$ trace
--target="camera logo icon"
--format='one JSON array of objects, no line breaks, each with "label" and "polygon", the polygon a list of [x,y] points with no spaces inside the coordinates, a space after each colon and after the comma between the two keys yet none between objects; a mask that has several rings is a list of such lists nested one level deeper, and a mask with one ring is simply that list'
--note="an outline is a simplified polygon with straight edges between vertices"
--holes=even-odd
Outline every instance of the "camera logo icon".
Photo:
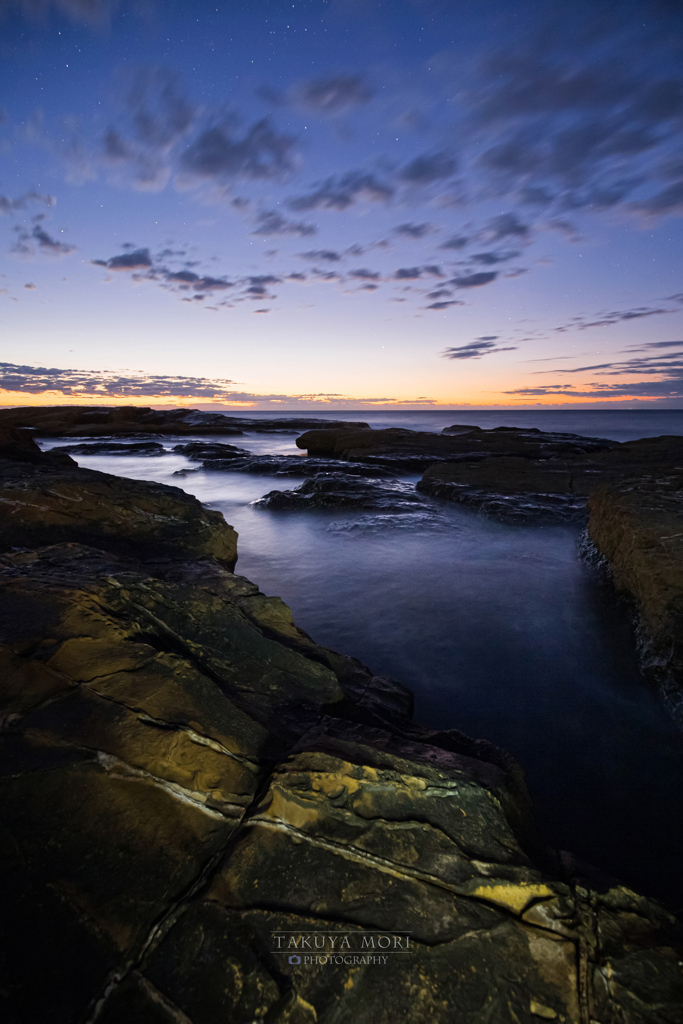
[{"label": "camera logo icon", "polygon": [[290,955],[288,960],[289,964],[300,964],[301,962],[301,956],[299,955]]}]

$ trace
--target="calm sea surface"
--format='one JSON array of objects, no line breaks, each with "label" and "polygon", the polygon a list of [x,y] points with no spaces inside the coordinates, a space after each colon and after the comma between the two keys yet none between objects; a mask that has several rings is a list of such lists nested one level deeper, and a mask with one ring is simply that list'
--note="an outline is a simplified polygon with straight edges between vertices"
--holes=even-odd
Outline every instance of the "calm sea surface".
[{"label": "calm sea surface", "polygon": [[[639,674],[629,610],[616,601],[610,587],[578,557],[578,527],[516,527],[497,524],[446,502],[434,502],[426,514],[394,516],[344,511],[275,512],[251,507],[250,502],[275,488],[288,490],[302,482],[296,478],[204,471],[174,478],[173,472],[197,465],[171,452],[161,457],[78,456],[80,465],[120,475],[177,485],[223,513],[240,534],[238,572],[255,581],[264,593],[279,595],[292,607],[296,622],[323,645],[360,658],[377,673],[390,675],[414,688],[417,720],[439,728],[453,727],[508,748],[524,766],[542,834],[551,845],[570,850],[643,892],[660,897],[674,909],[683,908],[683,739],[656,698],[646,689]],[[509,412],[340,412],[312,415],[439,432],[453,422],[489,427],[506,425],[572,432],[622,441],[661,434],[683,435],[683,411],[517,411]],[[257,452],[300,454],[291,434],[252,434],[224,440]],[[168,450],[180,440],[167,438]]]}]

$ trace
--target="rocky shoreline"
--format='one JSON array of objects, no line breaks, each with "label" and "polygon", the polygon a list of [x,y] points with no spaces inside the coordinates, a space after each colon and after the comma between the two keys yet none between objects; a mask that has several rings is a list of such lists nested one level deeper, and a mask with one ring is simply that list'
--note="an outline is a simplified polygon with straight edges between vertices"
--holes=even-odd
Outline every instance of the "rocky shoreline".
[{"label": "rocky shoreline", "polygon": [[[561,851],[546,849],[537,836],[521,769],[505,751],[452,730],[432,731],[413,723],[411,692],[354,660],[322,648],[294,624],[288,607],[234,572],[237,536],[225,520],[179,489],[79,469],[66,453],[41,453],[24,431],[6,429],[0,437],[0,598],[3,608],[1,841],[4,855],[0,1005],[9,1024],[213,1024],[217,1021],[304,1024],[389,1024],[527,1022],[543,1019],[580,1024],[674,1024],[683,1020],[683,931],[675,915]],[[681,577],[668,565],[681,486],[678,476],[651,474],[651,487],[611,481],[590,494],[590,530],[597,547],[610,559],[617,583],[637,596],[661,656],[675,646]],[[374,446],[357,444],[342,456],[365,463]],[[323,937],[325,955],[304,953],[311,935]],[[578,442],[529,440],[535,452]],[[508,451],[491,462],[519,457],[519,440],[507,438]],[[397,451],[398,458],[424,457],[423,451]],[[596,457],[618,446],[597,442]],[[351,476],[343,490],[368,484]]]}]

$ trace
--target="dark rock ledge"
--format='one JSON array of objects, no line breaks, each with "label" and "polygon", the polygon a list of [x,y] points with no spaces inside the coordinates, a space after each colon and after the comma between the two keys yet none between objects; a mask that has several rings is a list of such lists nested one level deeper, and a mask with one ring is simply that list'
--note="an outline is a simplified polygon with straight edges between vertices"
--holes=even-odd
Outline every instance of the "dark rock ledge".
[{"label": "dark rock ledge", "polygon": [[367,428],[367,423],[348,421],[330,421],[312,417],[295,417],[274,419],[230,416],[191,409],[154,410],[148,407],[130,406],[115,407],[70,406],[20,407],[0,410],[0,428],[28,428],[41,437],[132,437],[149,434],[184,435],[210,434],[241,435],[246,431],[264,433],[288,433],[327,426],[348,429]]},{"label": "dark rock ledge", "polygon": [[[180,491],[79,470],[9,435],[0,439],[3,554],[0,558],[2,732],[0,771],[1,903],[0,1017],[9,1024],[274,1024],[453,1024],[532,1024],[540,1019],[577,1024],[675,1024],[683,1019],[683,938],[679,924],[665,909],[564,855],[539,846],[520,770],[509,754],[452,730],[434,733],[412,723],[410,692],[351,659],[321,648],[293,624],[288,607],[229,570],[232,529]],[[411,951],[388,956],[386,963],[291,964],[271,936],[315,931],[356,943],[396,931],[411,932]],[[160,535],[155,542],[149,524],[156,515]],[[203,548],[192,536],[204,529]]]}]

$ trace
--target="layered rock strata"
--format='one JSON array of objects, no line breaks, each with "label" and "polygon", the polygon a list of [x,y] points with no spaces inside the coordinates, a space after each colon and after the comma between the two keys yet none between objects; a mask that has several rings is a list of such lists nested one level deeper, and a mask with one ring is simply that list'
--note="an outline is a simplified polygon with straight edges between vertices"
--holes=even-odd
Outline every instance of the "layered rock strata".
[{"label": "layered rock strata", "polygon": [[596,548],[607,559],[616,588],[633,598],[639,614],[641,661],[645,674],[663,697],[679,725],[683,728],[683,465],[666,471],[651,473],[597,488],[590,495],[588,532]]},{"label": "layered rock strata", "polygon": [[[454,731],[432,732],[411,723],[411,695],[404,687],[316,644],[293,623],[290,611],[205,551],[160,540],[161,557],[148,540],[117,554],[94,541],[88,524],[88,545],[71,538],[54,544],[46,521],[43,545],[28,549],[21,541],[26,517],[38,545],[41,528],[21,502],[4,533],[0,568],[2,728],[0,734],[1,937],[0,1006],[7,1024],[248,1024],[348,1024],[536,1022],[675,1024],[683,1019],[683,934],[675,918],[657,904],[538,844],[519,767],[502,750]],[[45,492],[55,465],[28,447],[13,454],[32,488],[39,468]],[[60,492],[90,494],[97,477],[62,462]],[[131,503],[128,481],[118,481],[122,504]],[[114,502],[116,478],[104,477],[110,498]],[[121,516],[128,543],[133,529]]]},{"label": "layered rock strata", "polygon": [[[204,508],[199,501],[178,488],[121,478],[98,472],[79,468],[69,455],[56,450],[42,454],[29,435],[0,429],[0,550],[15,547],[27,547],[64,541],[80,541],[112,551],[144,558],[213,557],[230,567],[234,566],[237,556],[237,534],[224,520],[221,514]],[[16,433],[21,437],[18,443],[13,439]]]}]

